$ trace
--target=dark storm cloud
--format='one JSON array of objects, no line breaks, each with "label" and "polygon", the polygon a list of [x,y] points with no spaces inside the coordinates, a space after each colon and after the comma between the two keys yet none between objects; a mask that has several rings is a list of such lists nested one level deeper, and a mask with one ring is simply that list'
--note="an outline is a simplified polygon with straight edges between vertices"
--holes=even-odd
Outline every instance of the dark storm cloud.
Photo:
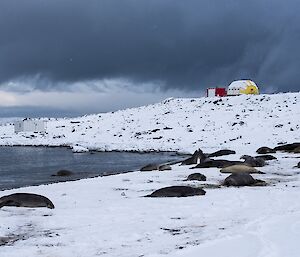
[{"label": "dark storm cloud", "polygon": [[300,6],[300,1],[262,0],[243,1],[205,0],[198,1],[166,0],[99,0],[95,1],[59,0],[29,0],[25,1],[11,0],[1,0],[0,5],[0,83],[36,76],[43,78],[37,81],[35,86],[43,89],[54,87],[61,82],[71,83],[85,80],[117,78],[124,78],[139,82],[160,81],[167,88],[179,88],[194,89],[207,86],[228,84],[233,79],[250,78],[261,84],[281,90],[299,90],[298,77],[298,68],[300,64],[300,53],[298,49],[300,42],[300,19],[297,14]]}]

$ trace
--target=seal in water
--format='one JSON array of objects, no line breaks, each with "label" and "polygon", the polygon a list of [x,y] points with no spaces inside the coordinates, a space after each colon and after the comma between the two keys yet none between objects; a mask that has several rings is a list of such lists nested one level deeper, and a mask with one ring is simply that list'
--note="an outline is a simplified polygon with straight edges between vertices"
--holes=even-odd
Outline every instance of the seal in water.
[{"label": "seal in water", "polygon": [[233,165],[221,169],[220,172],[223,173],[255,173],[264,174],[264,173],[258,170],[253,167],[245,165]]},{"label": "seal in water", "polygon": [[256,183],[256,181],[250,174],[246,173],[234,173],[236,174],[232,174],[225,179],[223,183],[224,186],[248,186],[252,185]]},{"label": "seal in water", "polygon": [[159,189],[155,191],[151,194],[146,196],[147,197],[185,197],[199,195],[205,195],[206,192],[202,189],[200,188],[196,188],[188,186],[169,186],[171,187],[167,187]]},{"label": "seal in water", "polygon": [[56,174],[50,175],[53,176],[69,176],[73,175],[73,172],[68,170],[59,170]]},{"label": "seal in water", "polygon": [[15,193],[10,195],[4,196],[0,198],[0,209],[4,206],[26,207],[32,208],[41,207],[46,207],[51,209],[55,208],[53,203],[46,197],[41,195],[29,193]]}]

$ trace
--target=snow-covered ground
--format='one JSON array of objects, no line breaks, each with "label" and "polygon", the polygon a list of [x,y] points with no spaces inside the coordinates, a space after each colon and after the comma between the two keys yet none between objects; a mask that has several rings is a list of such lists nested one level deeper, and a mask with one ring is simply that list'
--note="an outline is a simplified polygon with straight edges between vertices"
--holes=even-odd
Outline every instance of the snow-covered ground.
[{"label": "snow-covered ground", "polygon": [[263,145],[275,146],[278,142],[295,141],[300,140],[300,93],[286,93],[284,94],[230,97],[222,98],[169,99],[157,104],[114,112],[87,116],[71,119],[52,119],[47,122],[47,135],[42,135],[31,133],[24,133],[14,134],[13,125],[0,126],[0,145],[49,145],[53,146],[64,145],[70,146],[77,145],[90,149],[103,151],[120,150],[146,151],[150,150],[167,151],[177,151],[192,152],[199,147],[210,149],[218,149],[226,147],[233,148],[253,149]]},{"label": "snow-covered ground", "polygon": [[[298,243],[300,234],[300,168],[293,168],[300,160],[300,154],[282,153],[276,152],[277,160],[269,161],[269,165],[258,169],[266,173],[253,176],[268,182],[268,186],[231,188],[211,186],[221,184],[228,174],[221,174],[217,168],[197,169],[190,170],[190,166],[173,165],[171,171],[136,172],[112,176],[5,191],[0,192],[0,197],[15,192],[28,192],[42,194],[51,199],[55,205],[55,209],[35,209],[8,207],[0,208],[0,240],[6,240],[10,243],[0,247],[0,256],[7,257],[31,256],[58,257],[91,257],[97,256],[124,257],[203,256],[242,257],[246,256],[266,257],[299,256],[300,248]],[[12,126],[0,126],[1,145],[76,145],[90,149],[107,150],[174,150],[191,152],[198,148],[208,152],[225,148],[236,150],[236,154],[220,158],[238,160],[242,154],[254,155],[257,148],[264,145],[274,147],[280,142],[299,142],[300,110],[300,92],[274,95],[246,96],[217,99],[173,99],[154,105],[111,113],[94,115],[73,119],[49,120],[48,125],[48,132],[47,136],[22,134],[14,135]],[[184,185],[203,186],[207,195],[182,198],[147,198],[143,197],[156,189],[173,185]],[[188,175],[195,172],[201,172],[207,176],[207,182],[184,181]]]},{"label": "snow-covered ground", "polygon": [[[11,237],[11,243],[0,247],[1,256],[6,257],[33,256],[77,257],[110,256],[130,257],[179,256],[217,256],[240,257],[249,256],[280,257],[284,256],[299,257],[300,215],[299,189],[300,183],[299,169],[293,168],[299,160],[300,154],[277,153],[278,160],[270,161],[269,165],[259,169],[267,174],[254,176],[266,180],[270,185],[265,187],[211,188],[205,184],[219,185],[228,174],[222,174],[215,168],[192,170],[187,166],[174,165],[171,171],[138,172],[35,187],[0,192],[0,196],[15,192],[28,192],[41,194],[50,198],[55,204],[56,209],[34,209],[11,207],[3,207],[0,211],[0,236]],[[171,185],[181,185],[204,186],[207,195],[182,198],[147,198],[143,197],[156,189]],[[198,182],[184,181],[188,174],[199,171],[207,176],[207,182]],[[236,154],[228,159],[238,159],[240,155]],[[15,237],[20,238],[13,243]]]}]

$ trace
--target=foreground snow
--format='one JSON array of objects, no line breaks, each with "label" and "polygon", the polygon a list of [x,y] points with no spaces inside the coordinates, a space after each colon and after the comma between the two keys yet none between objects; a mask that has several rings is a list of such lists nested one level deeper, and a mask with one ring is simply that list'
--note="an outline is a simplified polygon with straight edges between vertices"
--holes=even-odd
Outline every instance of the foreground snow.
[{"label": "foreground snow", "polygon": [[192,152],[198,147],[219,149],[225,147],[234,148],[255,149],[263,145],[275,146],[280,142],[300,141],[300,93],[287,93],[285,94],[229,97],[221,98],[169,99],[157,104],[110,113],[99,114],[70,119],[52,119],[47,122],[47,134],[25,133],[14,134],[13,125],[0,126],[0,145],[32,145],[69,146],[76,145],[92,150],[108,151],[119,150],[147,151],[151,150],[162,151],[177,151]]},{"label": "foreground snow", "polygon": [[[30,256],[82,257],[107,256],[133,257],[192,256],[226,256],[230,257],[261,256],[267,257],[299,256],[300,214],[299,189],[300,183],[299,169],[293,168],[299,160],[300,154],[277,153],[278,160],[268,162],[271,164],[260,169],[267,174],[254,176],[271,184],[265,187],[221,188],[210,188],[205,184],[214,184],[219,185],[226,176],[214,168],[189,170],[189,166],[174,165],[172,171],[135,172],[113,176],[40,186],[0,192],[0,196],[15,192],[28,192],[41,194],[50,198],[55,203],[56,209],[35,209],[4,207],[0,210],[0,237],[16,237],[20,239],[5,246],[0,246],[1,256],[9,257]],[[183,198],[147,198],[143,197],[156,189],[171,185],[183,185],[204,186],[207,192],[205,196],[199,196]],[[207,182],[188,182],[183,180],[192,172],[201,172],[207,176]],[[238,159],[243,152],[227,157],[231,159]]]}]

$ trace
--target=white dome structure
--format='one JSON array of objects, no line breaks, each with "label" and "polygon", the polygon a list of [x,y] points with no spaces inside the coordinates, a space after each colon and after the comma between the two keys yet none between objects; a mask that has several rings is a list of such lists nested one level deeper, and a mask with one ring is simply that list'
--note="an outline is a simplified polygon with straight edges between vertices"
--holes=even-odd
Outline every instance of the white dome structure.
[{"label": "white dome structure", "polygon": [[227,95],[229,96],[245,94],[255,94],[255,95],[259,94],[259,90],[257,86],[253,81],[249,80],[236,80],[238,81],[234,81],[228,86]]}]

